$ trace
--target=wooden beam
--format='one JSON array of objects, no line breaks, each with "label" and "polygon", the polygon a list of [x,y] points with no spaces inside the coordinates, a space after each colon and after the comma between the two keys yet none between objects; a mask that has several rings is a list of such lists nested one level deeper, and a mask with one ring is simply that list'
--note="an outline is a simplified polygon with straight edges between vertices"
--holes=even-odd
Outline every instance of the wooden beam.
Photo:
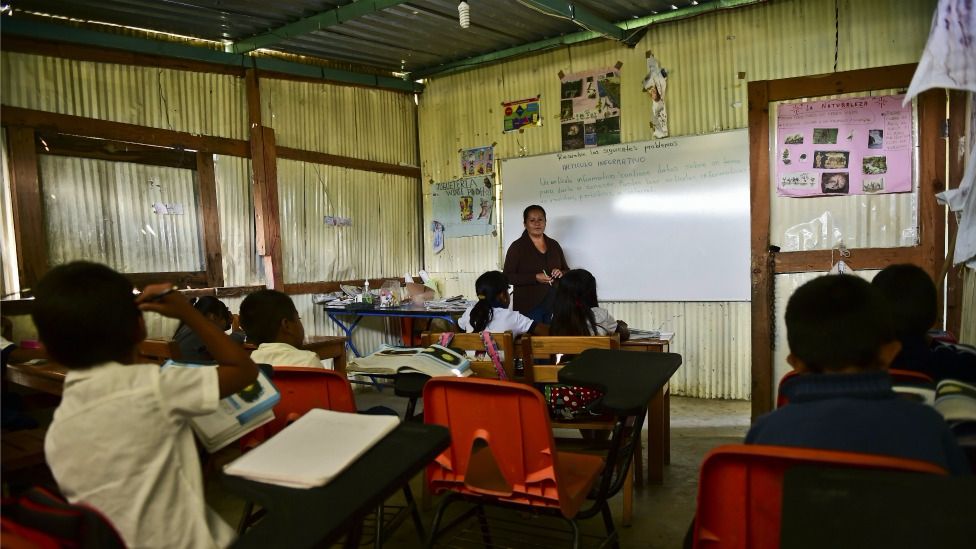
[{"label": "wooden beam", "polygon": [[405,166],[323,153],[282,147],[278,147],[277,151],[278,157],[287,159],[319,164],[336,166],[350,169],[397,175],[413,178],[420,179],[421,171],[419,167]]},{"label": "wooden beam", "polygon": [[7,132],[11,182],[13,219],[21,289],[32,288],[49,268],[47,233],[44,218],[44,208],[35,143],[35,135],[32,128],[8,125]]},{"label": "wooden beam", "polygon": [[36,134],[36,146],[38,154],[44,154],[140,164],[185,169],[196,169],[196,155],[187,151],[101,139],[97,139],[49,132]]},{"label": "wooden beam", "polygon": [[[949,95],[949,117],[948,152],[949,161],[948,172],[948,189],[958,189],[966,167],[966,107],[968,94],[960,90],[950,90]],[[950,260],[958,231],[958,226],[955,213],[949,213],[948,218],[948,238],[950,254],[943,268],[946,273],[946,329],[958,337],[961,331],[963,287],[963,266],[953,266]],[[970,128],[970,132],[976,132],[976,128]]]},{"label": "wooden beam", "polygon": [[22,108],[3,105],[0,109],[0,122],[5,126],[19,126],[32,127],[44,133],[56,133],[82,136],[184,150],[201,151],[230,156],[248,157],[247,141],[219,137],[195,135],[190,133],[117,122]]},{"label": "wooden beam", "polygon": [[207,288],[207,277],[205,271],[194,271],[192,272],[167,272],[145,273],[121,273],[137,288],[142,288],[149,284],[164,283],[171,283],[181,288]]},{"label": "wooden beam", "polygon": [[899,65],[846,71],[842,72],[765,81],[768,85],[768,100],[772,102],[808,97],[813,97],[906,87],[910,83],[916,68],[916,64]]},{"label": "wooden beam", "polygon": [[214,74],[221,74],[240,77],[244,75],[244,67],[148,54],[118,49],[112,49],[77,43],[56,42],[8,34],[3,35],[3,49],[7,51],[82,61],[118,64],[132,66],[138,66]]},{"label": "wooden beam", "polygon": [[769,149],[769,81],[749,82],[748,89],[748,109],[750,156],[751,248],[751,309],[752,375],[751,396],[753,420],[772,409],[773,366],[774,300],[774,275],[769,247],[770,198]]},{"label": "wooden beam", "polygon": [[[903,263],[911,263],[920,264],[925,260],[920,247],[897,247],[893,248],[879,248],[849,249],[850,256],[843,259],[852,269],[861,270],[880,270],[892,264]],[[780,274],[810,272],[827,272],[839,258],[837,252],[830,250],[811,250],[809,251],[783,252],[774,254],[774,262],[775,274]]]},{"label": "wooden beam", "polygon": [[245,79],[245,88],[246,100],[248,111],[248,127],[251,128],[262,125],[261,116],[261,105],[258,75],[255,69],[251,68],[246,70]]},{"label": "wooden beam", "polygon": [[[946,151],[943,129],[946,119],[946,91],[940,88],[927,91],[918,96],[918,130],[920,144],[918,194],[919,246],[922,252],[920,265],[937,281],[941,278],[941,270],[944,259],[946,208],[937,203],[934,195],[946,189]],[[942,301],[940,300],[938,319],[942,317]]]},{"label": "wooden beam", "polygon": [[215,172],[212,153],[197,152],[196,156],[199,196],[199,218],[202,225],[202,235],[207,283],[208,287],[220,287],[224,284],[219,211],[217,199]]},{"label": "wooden beam", "polygon": [[258,252],[264,259],[266,282],[269,288],[281,290],[284,284],[283,279],[280,232],[278,188],[277,183],[275,137],[273,129],[262,126],[256,126],[251,128],[251,139],[253,182],[253,193],[255,207],[256,241]]}]

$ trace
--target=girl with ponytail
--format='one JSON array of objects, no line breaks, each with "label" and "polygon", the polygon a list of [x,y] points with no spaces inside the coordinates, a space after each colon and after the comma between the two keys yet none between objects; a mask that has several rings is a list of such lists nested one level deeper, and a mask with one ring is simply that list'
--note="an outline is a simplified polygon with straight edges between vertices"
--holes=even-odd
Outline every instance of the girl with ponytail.
[{"label": "girl with ponytail", "polygon": [[590,272],[584,269],[573,269],[564,273],[558,284],[553,305],[553,317],[550,331],[551,335],[579,336],[594,335],[612,335],[619,332],[621,341],[630,337],[626,322],[615,320],[607,310],[599,306],[596,288],[596,280]]},{"label": "girl with ponytail", "polygon": [[508,310],[510,299],[508,291],[509,281],[506,275],[499,271],[490,271],[481,275],[476,282],[477,303],[467,309],[458,321],[458,325],[466,332],[480,332],[486,330],[493,332],[511,331],[514,338],[528,332],[538,333],[542,326],[537,324],[531,319],[516,311]]}]

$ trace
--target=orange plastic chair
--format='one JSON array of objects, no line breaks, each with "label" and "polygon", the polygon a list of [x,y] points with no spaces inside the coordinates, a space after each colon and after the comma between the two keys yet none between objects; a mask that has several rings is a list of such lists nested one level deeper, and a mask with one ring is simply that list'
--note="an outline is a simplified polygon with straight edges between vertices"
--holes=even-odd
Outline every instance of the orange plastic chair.
[{"label": "orange plastic chair", "polygon": [[789,400],[784,394],[783,390],[785,385],[792,379],[800,375],[795,370],[791,370],[782,377],[777,388],[777,394],[776,407],[779,408],[789,403]]},{"label": "orange plastic chair", "polygon": [[[447,506],[460,497],[474,500],[478,504],[490,503],[526,506],[564,518],[573,527],[574,547],[578,547],[579,531],[575,519],[590,490],[601,476],[604,460],[597,456],[556,451],[546,405],[539,391],[523,384],[497,380],[443,377],[430,379],[424,388],[425,422],[446,426],[450,429],[452,444],[426,468],[427,485],[432,494],[450,492],[437,509],[427,545],[431,546],[436,538],[441,519]],[[606,498],[598,498],[597,505],[601,505],[608,536],[614,539],[615,531]]]},{"label": "orange plastic chair", "polygon": [[947,475],[944,469],[929,462],[886,456],[794,447],[755,445],[725,445],[712,450],[705,458],[700,475],[697,512],[694,528],[694,548],[699,549],[711,548],[734,549],[774,549],[780,546],[780,529],[783,495],[782,486],[785,470],[798,465],[809,465],[846,468],[863,468]]}]

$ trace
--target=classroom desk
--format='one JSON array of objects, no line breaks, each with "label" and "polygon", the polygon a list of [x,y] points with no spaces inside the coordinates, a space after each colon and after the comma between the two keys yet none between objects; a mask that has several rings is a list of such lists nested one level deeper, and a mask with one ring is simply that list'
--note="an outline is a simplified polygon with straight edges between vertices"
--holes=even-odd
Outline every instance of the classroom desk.
[{"label": "classroom desk", "polygon": [[[647,481],[657,484],[663,483],[664,466],[670,463],[670,391],[669,382],[665,382],[663,386],[655,393],[648,406],[648,418],[647,422],[648,440]],[[624,350],[648,352],[669,352],[669,347],[672,337],[664,338],[648,338],[629,340],[621,343],[620,349]],[[644,482],[643,473],[638,466],[636,483],[639,487]]]},{"label": "classroom desk", "polygon": [[[345,334],[347,339],[346,344],[356,357],[363,356],[354,345],[352,336],[353,332],[363,318],[370,317],[378,317],[412,319],[441,319],[455,325],[455,318],[463,314],[465,308],[428,310],[424,305],[410,303],[394,307],[359,308],[353,307],[323,305],[328,316]],[[343,322],[339,317],[353,317],[352,321]]]},{"label": "classroom desk", "polygon": [[[11,364],[7,366],[5,376],[8,382],[26,387],[42,392],[60,396],[62,392],[67,369],[58,363],[49,360],[43,363],[35,365],[27,364]],[[341,336],[310,336],[302,346],[303,350],[309,350],[317,353],[321,359],[332,358],[334,362],[334,367],[337,372],[345,374],[347,362],[345,348],[346,338]]]},{"label": "classroom desk", "polygon": [[300,489],[260,483],[224,474],[221,479],[229,490],[267,509],[266,517],[249,529],[232,547],[239,548],[294,547],[326,547],[348,531],[346,547],[358,547],[363,518],[404,485],[450,444],[449,430],[440,426],[405,421],[325,486],[309,489]]}]

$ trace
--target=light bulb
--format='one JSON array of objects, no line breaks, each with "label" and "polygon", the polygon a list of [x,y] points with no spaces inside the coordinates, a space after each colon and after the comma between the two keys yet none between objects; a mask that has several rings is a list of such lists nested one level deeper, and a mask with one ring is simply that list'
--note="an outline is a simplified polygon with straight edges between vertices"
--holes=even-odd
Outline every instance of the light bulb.
[{"label": "light bulb", "polygon": [[467,2],[462,0],[458,6],[459,19],[459,23],[461,28],[468,28],[470,24],[470,7]]}]

